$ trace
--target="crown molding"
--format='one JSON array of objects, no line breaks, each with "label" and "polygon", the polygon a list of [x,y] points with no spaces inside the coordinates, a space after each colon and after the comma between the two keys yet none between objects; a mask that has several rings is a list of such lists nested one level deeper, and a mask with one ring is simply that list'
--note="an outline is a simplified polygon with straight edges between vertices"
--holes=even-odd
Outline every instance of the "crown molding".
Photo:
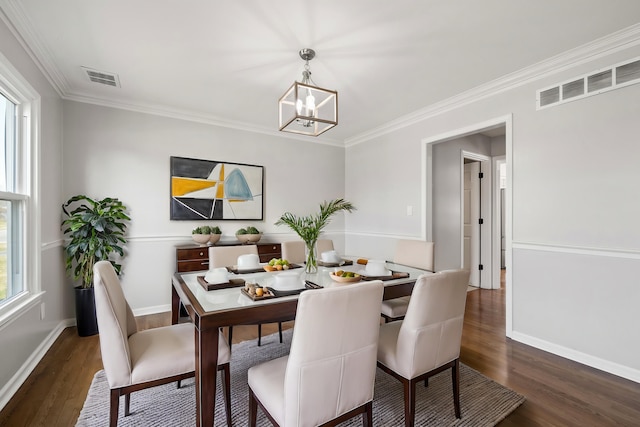
[{"label": "crown molding", "polygon": [[431,105],[384,124],[367,132],[345,139],[345,146],[349,147],[389,133],[478,101],[485,98],[525,85],[529,83],[599,58],[640,44],[640,24],[635,24],[629,27],[560,54],[520,70],[486,83],[442,101]]},{"label": "crown molding", "polygon": [[63,99],[161,116],[262,134],[284,138],[342,147],[349,147],[398,130],[500,93],[504,92],[596,59],[640,44],[640,24],[636,24],[550,58],[533,65],[494,80],[381,125],[366,132],[341,140],[324,137],[310,137],[277,131],[267,127],[219,118],[214,116],[186,110],[178,110],[167,106],[131,103],[108,99],[99,98],[79,93],[71,93],[67,81],[56,65],[52,55],[41,41],[18,0],[0,0],[0,17],[8,26],[23,47],[54,88]]},{"label": "crown molding", "polygon": [[278,131],[271,128],[260,126],[253,124],[225,119],[211,115],[185,110],[176,109],[166,106],[158,104],[157,105],[137,103],[128,103],[117,100],[105,98],[98,98],[80,93],[71,93],[63,95],[63,99],[78,102],[91,104],[106,107],[166,117],[181,120],[211,125],[267,135],[276,137],[316,143],[334,146],[343,147],[343,143],[338,140],[319,137],[311,137]]},{"label": "crown molding", "polygon": [[64,76],[55,65],[52,54],[48,51],[35,32],[21,4],[15,0],[2,0],[0,3],[0,17],[26,52],[49,82],[60,97],[63,97],[69,87],[67,81]]}]

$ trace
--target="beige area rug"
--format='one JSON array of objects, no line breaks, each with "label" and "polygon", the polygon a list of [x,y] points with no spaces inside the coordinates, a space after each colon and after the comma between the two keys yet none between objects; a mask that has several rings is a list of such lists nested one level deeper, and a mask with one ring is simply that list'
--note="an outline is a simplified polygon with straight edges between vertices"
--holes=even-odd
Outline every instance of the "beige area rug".
[{"label": "beige area rug", "polygon": [[[416,416],[416,426],[494,426],[525,401],[524,397],[486,377],[473,369],[461,364],[461,419],[456,419],[454,413],[450,371],[446,371],[431,378],[426,389],[422,383],[417,385]],[[181,389],[177,389],[175,383],[133,393],[131,397],[131,416],[124,417],[124,398],[121,398],[118,425],[122,427],[133,426],[149,427],[164,426],[195,426],[195,389],[193,379],[185,380]],[[291,330],[286,330],[284,344],[280,344],[276,334],[263,337],[261,347],[257,347],[257,341],[247,341],[233,346],[231,366],[232,419],[234,426],[246,426],[248,418],[248,400],[247,371],[250,366],[287,354],[292,336]],[[375,386],[375,395],[373,404],[374,426],[404,426],[402,384],[378,369]],[[109,400],[109,390],[104,371],[98,371],[94,378],[77,422],[76,426],[90,427],[108,426]],[[215,426],[226,426],[220,378],[218,374],[218,383]],[[341,426],[362,426],[362,420],[360,416],[341,424]],[[259,409],[258,416],[258,425],[263,427],[271,425]]]}]

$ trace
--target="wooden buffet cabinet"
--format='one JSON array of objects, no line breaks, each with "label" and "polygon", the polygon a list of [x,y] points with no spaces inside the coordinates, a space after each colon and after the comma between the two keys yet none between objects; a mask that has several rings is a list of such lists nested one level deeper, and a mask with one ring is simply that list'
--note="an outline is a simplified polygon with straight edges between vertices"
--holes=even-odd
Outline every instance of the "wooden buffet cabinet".
[{"label": "wooden buffet cabinet", "polygon": [[[209,266],[208,251],[209,246],[194,244],[183,244],[176,246],[176,272],[184,272],[208,270]],[[281,243],[261,243],[259,242],[255,245],[257,246],[260,262],[267,262],[273,258],[281,258]],[[215,246],[234,245],[241,245],[241,243],[229,243],[221,245],[219,244]]]}]

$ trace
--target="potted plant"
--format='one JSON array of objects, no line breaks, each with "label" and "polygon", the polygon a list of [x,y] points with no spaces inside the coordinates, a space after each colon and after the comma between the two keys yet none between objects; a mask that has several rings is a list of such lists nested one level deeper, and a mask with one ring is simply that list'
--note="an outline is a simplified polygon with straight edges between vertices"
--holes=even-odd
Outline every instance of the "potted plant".
[{"label": "potted plant", "polygon": [[317,214],[299,217],[289,212],[284,213],[274,225],[286,225],[299,235],[305,244],[305,252],[306,262],[305,271],[308,273],[313,273],[317,271],[317,241],[322,231],[330,221],[331,217],[336,213],[340,211],[351,212],[356,209],[353,204],[340,198],[329,202],[325,201],[320,204],[320,210]]},{"label": "potted plant", "polygon": [[259,241],[262,235],[262,233],[256,228],[252,226],[249,226],[245,228],[241,228],[236,231],[236,238],[240,241],[245,244],[251,243],[255,243]]},{"label": "potted plant", "polygon": [[220,239],[222,232],[218,226],[210,226],[206,225],[197,227],[192,230],[192,237],[194,241],[202,245],[207,244],[215,244]]},{"label": "potted plant", "polygon": [[210,231],[209,226],[201,226],[194,228],[192,231],[192,237],[195,242],[200,244],[203,245],[207,243],[209,241],[210,237]]},{"label": "potted plant", "polygon": [[214,227],[210,227],[210,233],[209,244],[213,245],[219,241],[221,237],[222,233],[220,228],[217,226],[212,226]]},{"label": "potted plant", "polygon": [[105,198],[101,200],[94,200],[84,195],[78,195],[69,199],[62,207],[65,218],[62,222],[63,232],[69,239],[64,249],[66,270],[78,284],[75,288],[76,302],[76,316],[78,335],[83,336],[94,335],[98,333],[95,309],[93,282],[93,267],[96,262],[103,260],[109,260],[119,275],[122,265],[110,258],[114,254],[118,254],[122,259],[125,255],[122,245],[126,243],[124,236],[130,218],[125,212],[126,208],[122,202],[116,198]]}]

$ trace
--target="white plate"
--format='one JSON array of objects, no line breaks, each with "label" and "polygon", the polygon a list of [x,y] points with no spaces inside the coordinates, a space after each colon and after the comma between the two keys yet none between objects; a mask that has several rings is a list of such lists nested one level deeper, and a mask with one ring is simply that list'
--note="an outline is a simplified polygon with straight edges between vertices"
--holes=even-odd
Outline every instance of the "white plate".
[{"label": "white plate", "polygon": [[388,270],[386,270],[386,273],[381,275],[379,274],[375,275],[368,272],[364,269],[361,269],[355,272],[363,276],[372,277],[392,276],[392,271]]}]

